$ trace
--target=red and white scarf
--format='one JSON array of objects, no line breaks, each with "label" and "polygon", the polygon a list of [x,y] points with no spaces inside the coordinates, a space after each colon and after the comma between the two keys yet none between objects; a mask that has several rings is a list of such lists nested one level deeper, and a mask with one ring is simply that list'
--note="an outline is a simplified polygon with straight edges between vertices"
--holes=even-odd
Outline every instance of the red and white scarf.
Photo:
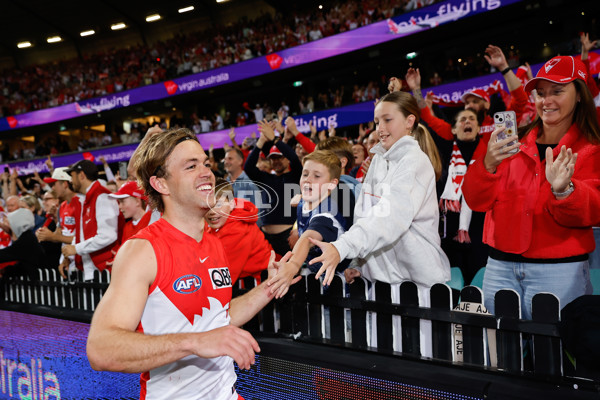
[{"label": "red and white scarf", "polygon": [[[450,211],[460,213],[459,220],[459,230],[458,241],[463,242],[470,242],[468,235],[468,231],[472,215],[472,211],[466,203],[462,194],[462,186],[467,169],[466,163],[455,140],[453,143],[452,153],[446,183],[439,202],[440,209],[444,212]],[[460,231],[465,231],[466,237],[464,232],[461,238]],[[476,160],[472,159],[470,165]]]}]

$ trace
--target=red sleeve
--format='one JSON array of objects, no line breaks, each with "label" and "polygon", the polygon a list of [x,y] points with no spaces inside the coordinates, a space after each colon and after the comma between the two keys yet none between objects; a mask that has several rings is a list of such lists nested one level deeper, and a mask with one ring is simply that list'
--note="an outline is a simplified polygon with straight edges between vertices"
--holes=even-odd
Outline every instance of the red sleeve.
[{"label": "red sleeve", "polygon": [[247,159],[249,154],[250,154],[250,150],[248,149],[242,149],[240,148],[241,152],[242,151],[244,158],[244,164]]},{"label": "red sleeve", "polygon": [[309,138],[300,132],[299,134],[295,136],[297,142],[301,144],[304,149],[307,153],[311,153],[315,150],[316,144],[309,139],[311,138]]},{"label": "red sleeve", "polygon": [[484,168],[483,157],[479,157],[467,170],[462,187],[462,191],[465,199],[469,207],[474,211],[485,212],[491,209],[497,197],[498,183],[501,177],[501,173],[491,174]]},{"label": "red sleeve", "polygon": [[451,129],[451,125],[447,122],[441,119],[434,116],[429,108],[425,107],[426,108],[421,109],[421,119],[426,122],[433,131],[441,138],[447,140],[454,140],[454,136]]},{"label": "red sleeve", "polygon": [[271,253],[272,248],[268,241],[265,239],[264,235],[260,229],[256,224],[252,224],[249,228],[243,240],[247,241],[250,247],[248,258],[241,270],[240,274],[240,278],[248,276],[260,277],[260,272],[267,269]]},{"label": "red sleeve", "polygon": [[590,64],[589,58],[585,60],[582,60],[586,68],[587,72],[587,78],[586,82],[588,87],[589,88],[591,93],[594,98],[600,93],[600,90],[597,85],[591,73]]},{"label": "red sleeve", "polygon": [[230,274],[233,282],[237,281],[251,253],[251,242],[243,239],[245,239],[245,231],[243,227],[244,222],[237,221],[229,219],[224,227],[221,228],[220,235],[211,230],[210,232],[220,239],[226,254],[230,254],[228,257]]},{"label": "red sleeve", "polygon": [[508,105],[508,110],[511,110],[515,112],[518,121],[520,121],[526,109],[529,100],[527,95],[522,85],[510,92],[511,94],[511,101],[509,107]]}]

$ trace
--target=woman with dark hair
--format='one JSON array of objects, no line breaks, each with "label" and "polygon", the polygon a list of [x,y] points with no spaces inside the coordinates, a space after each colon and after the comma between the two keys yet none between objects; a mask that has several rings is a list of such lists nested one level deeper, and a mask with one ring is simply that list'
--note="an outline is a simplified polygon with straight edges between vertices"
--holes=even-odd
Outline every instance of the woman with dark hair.
[{"label": "woman with dark hair", "polygon": [[466,203],[462,191],[462,186],[468,166],[485,155],[485,147],[479,146],[480,138],[480,125],[477,112],[471,109],[465,109],[458,112],[455,117],[452,125],[453,141],[442,140],[438,142],[438,148],[444,160],[446,172],[439,203],[441,216],[440,221],[440,233],[442,240],[441,244],[449,259],[451,266],[460,268],[465,284],[469,284],[479,269],[486,266],[488,254],[488,246],[482,243],[482,237],[485,213],[479,212],[473,212]]},{"label": "woman with dark hair", "polygon": [[500,130],[495,130],[491,136],[485,157],[479,159],[468,169],[462,189],[468,204],[473,210],[486,212],[484,231],[484,242],[491,246],[483,286],[486,307],[494,313],[494,294],[501,289],[514,289],[521,297],[522,318],[531,319],[531,299],[536,293],[549,292],[556,294],[563,306],[582,295],[591,293],[588,258],[587,254],[594,249],[595,244],[591,226],[600,224],[600,133],[593,100],[586,84],[586,69],[582,63],[570,56],[560,56],[549,60],[526,86],[528,92],[535,90],[536,119],[530,128],[519,134],[519,143],[511,143],[512,137],[497,141]]}]

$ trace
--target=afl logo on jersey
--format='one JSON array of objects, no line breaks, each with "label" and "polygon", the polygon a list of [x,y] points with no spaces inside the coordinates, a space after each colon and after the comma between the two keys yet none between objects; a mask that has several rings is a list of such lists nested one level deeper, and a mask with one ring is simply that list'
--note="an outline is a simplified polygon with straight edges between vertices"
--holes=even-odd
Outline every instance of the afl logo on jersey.
[{"label": "afl logo on jersey", "polygon": [[197,275],[189,274],[190,275],[185,275],[179,278],[175,281],[173,285],[173,289],[177,292],[181,294],[188,294],[193,293],[200,289],[202,285],[202,281]]}]

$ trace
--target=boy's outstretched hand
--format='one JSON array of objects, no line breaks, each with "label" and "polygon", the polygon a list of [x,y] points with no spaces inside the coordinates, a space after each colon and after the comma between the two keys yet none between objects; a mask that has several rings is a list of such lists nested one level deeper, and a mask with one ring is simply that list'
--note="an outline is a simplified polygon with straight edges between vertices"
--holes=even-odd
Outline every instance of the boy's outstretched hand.
[{"label": "boy's outstretched hand", "polygon": [[310,266],[321,261],[322,265],[316,275],[317,280],[325,272],[325,276],[323,282],[323,286],[327,286],[331,284],[338,264],[340,263],[340,255],[336,248],[330,243],[325,242],[309,238],[310,242],[314,245],[318,246],[323,253],[309,262]]},{"label": "boy's outstretched hand", "polygon": [[[301,267],[295,263],[289,261],[293,254],[292,252],[288,251],[285,256],[280,259],[280,261],[274,261],[274,251],[272,254],[269,266],[269,278],[266,285],[270,287],[270,293],[275,296],[276,300],[282,297],[288,292],[290,286],[298,282],[302,277],[296,275]],[[270,272],[275,270],[275,276]]]}]

